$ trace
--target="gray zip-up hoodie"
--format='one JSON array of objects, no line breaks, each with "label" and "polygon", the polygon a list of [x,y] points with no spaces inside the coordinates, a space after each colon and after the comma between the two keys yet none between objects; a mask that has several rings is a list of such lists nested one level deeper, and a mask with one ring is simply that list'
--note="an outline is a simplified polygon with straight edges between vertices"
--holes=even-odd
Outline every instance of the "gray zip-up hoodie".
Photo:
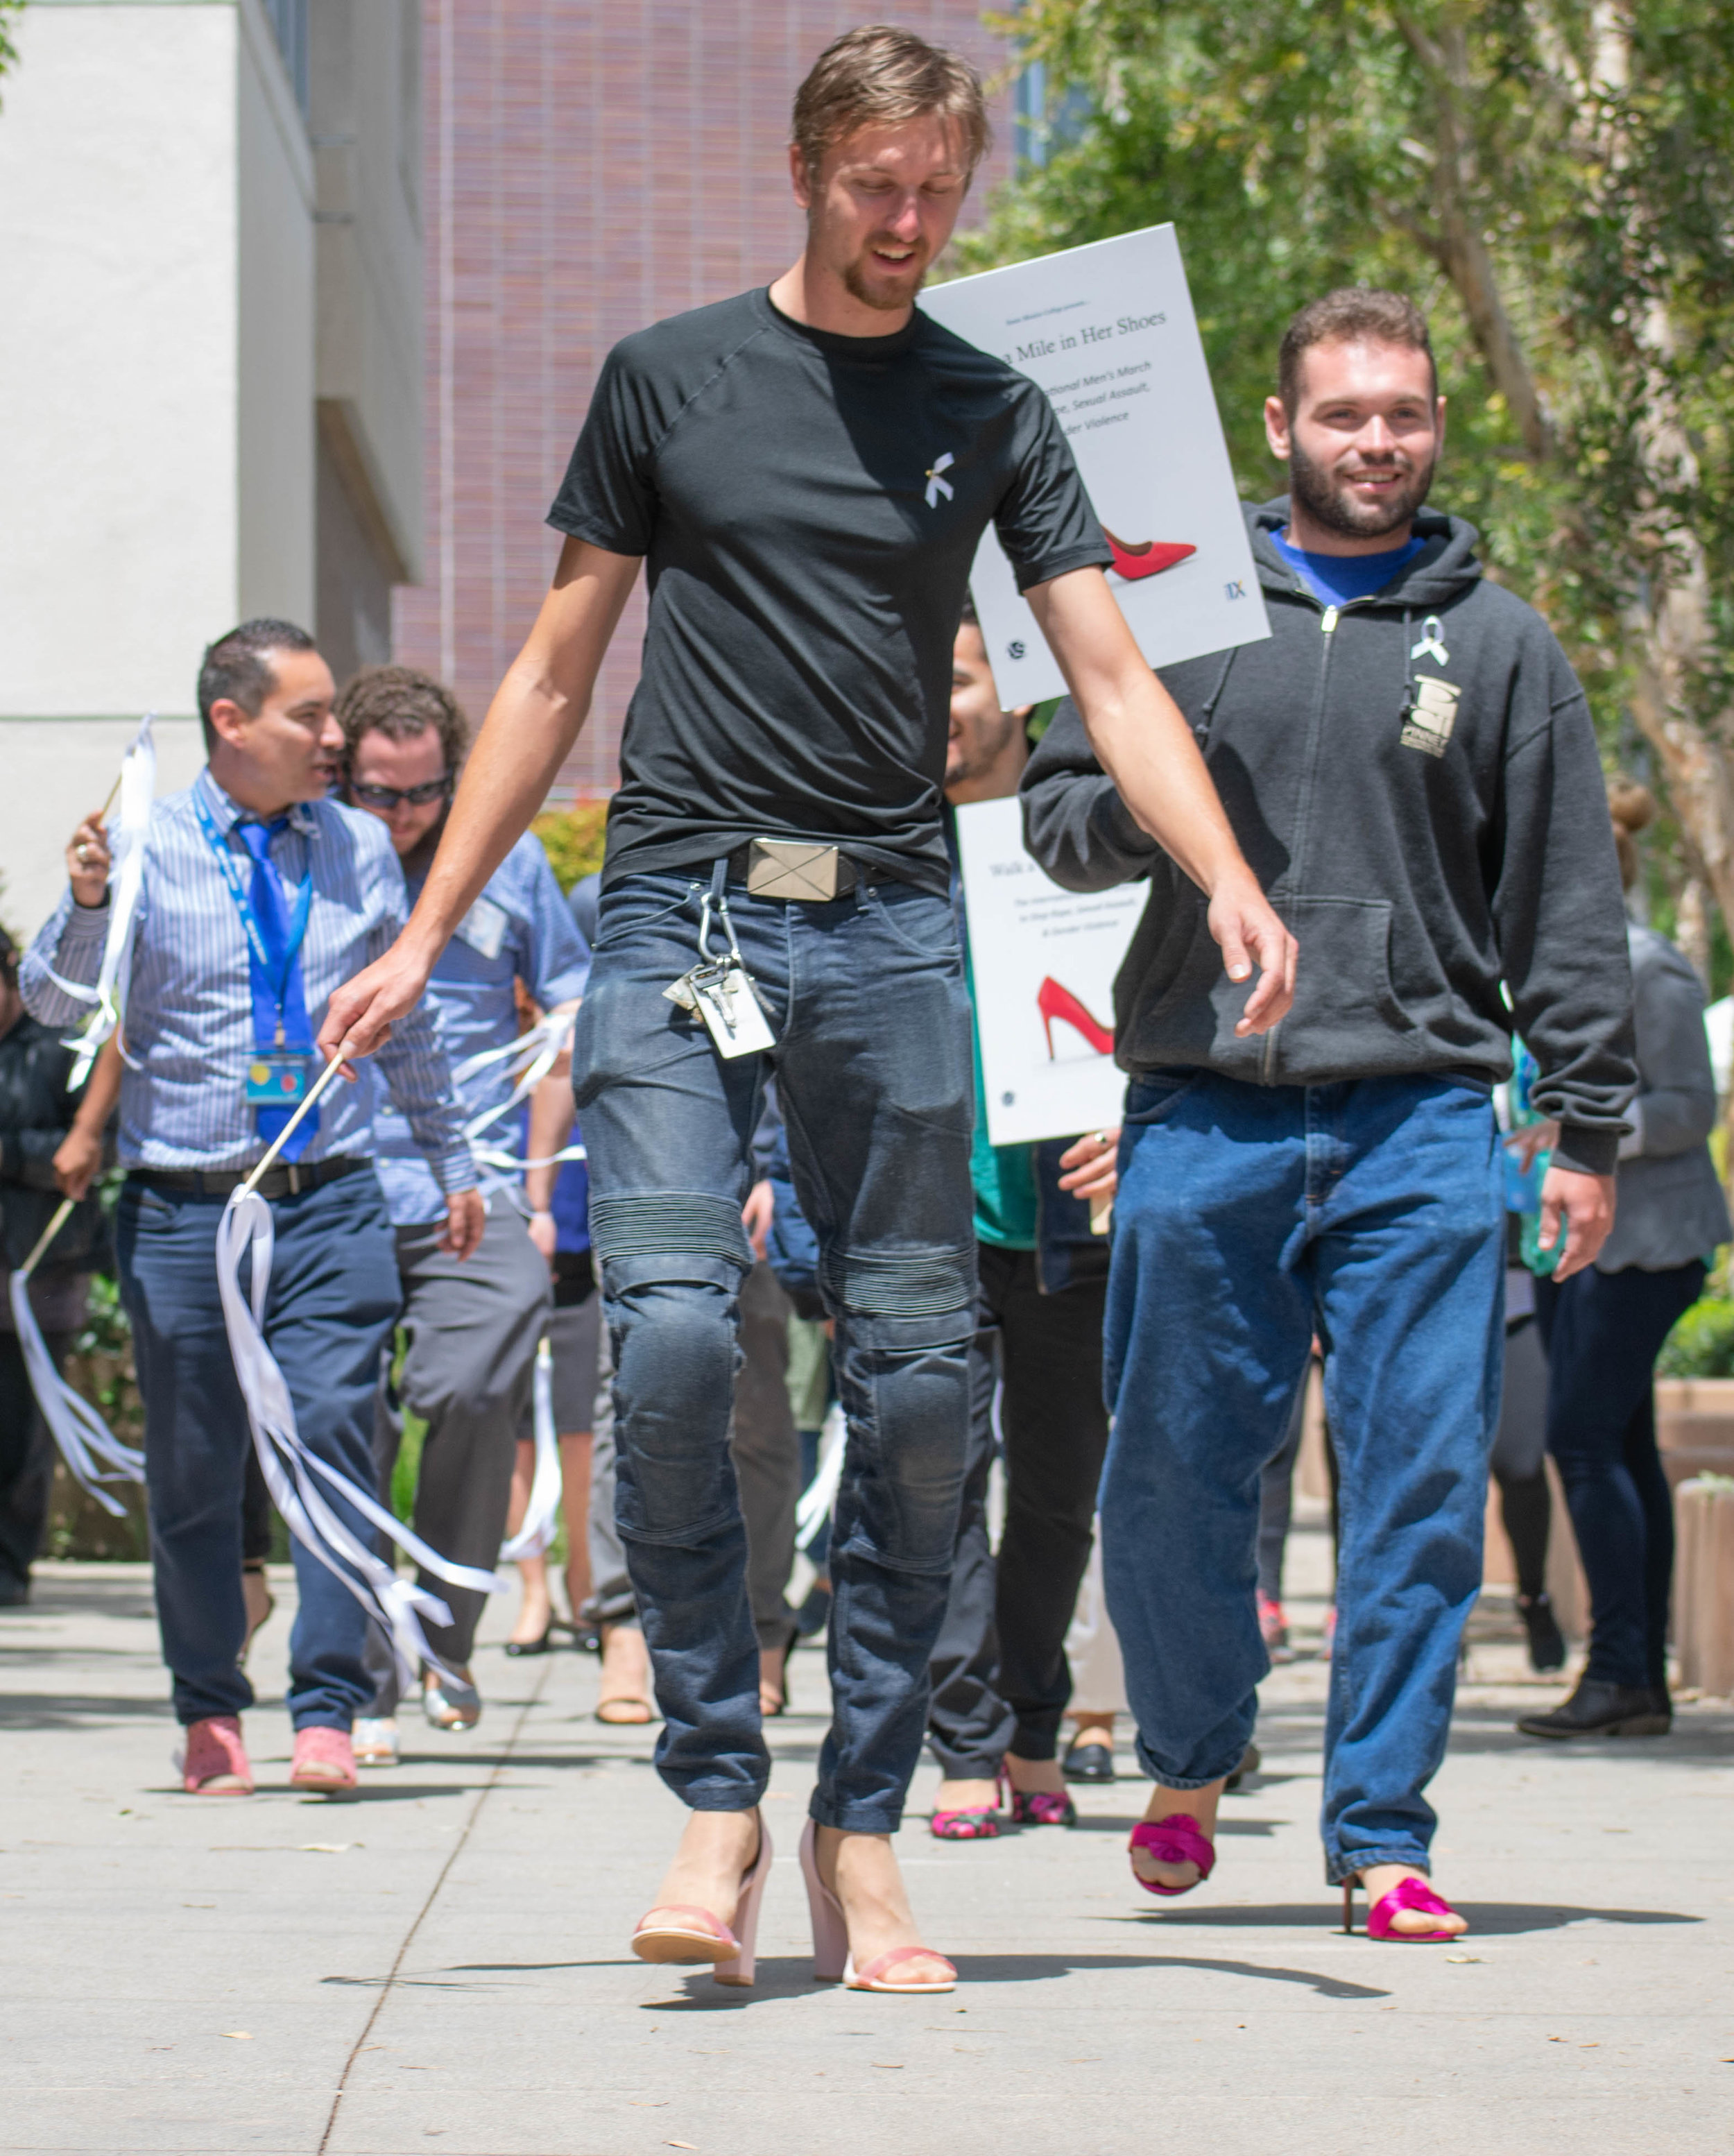
[{"label": "gray zip-up hoodie", "polygon": [[1265,1037],[1237,1040],[1233,1029],[1249,990],[1228,982],[1199,891],[1134,821],[1095,759],[1075,706],[1064,702],[1028,767],[1021,788],[1029,850],[1065,888],[1091,891],[1147,877],[1152,891],[1116,983],[1116,1059],[1128,1071],[1198,1065],[1252,1083],[1302,1084],[1418,1073],[1464,1075],[1491,1086],[1510,1075],[1514,1025],[1541,1065],[1535,1105],[1561,1121],[1560,1164],[1611,1173],[1635,1080],[1625,918],[1597,745],[1583,694],[1554,637],[1530,606],[1483,578],[1469,523],[1429,511],[1415,520],[1423,549],[1380,593],[1330,608],[1314,598],[1270,541],[1287,526],[1287,498],[1246,511],[1272,634],[1269,639],[1159,670],[1192,726],[1246,859],[1300,945],[1295,1000],[1289,1016]]}]

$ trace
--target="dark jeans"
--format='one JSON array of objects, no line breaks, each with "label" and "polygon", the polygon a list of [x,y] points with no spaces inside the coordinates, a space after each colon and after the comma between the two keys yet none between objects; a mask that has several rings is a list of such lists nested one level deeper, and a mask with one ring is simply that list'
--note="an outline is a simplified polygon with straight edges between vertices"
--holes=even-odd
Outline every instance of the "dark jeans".
[{"label": "dark jeans", "polygon": [[[223,1322],[216,1276],[215,1239],[223,1201],[161,1194],[129,1180],[117,1209],[117,1246],[123,1300],[131,1322],[145,1418],[147,1493],[158,1621],[180,1721],[242,1712],[254,1696],[238,1662],[246,1631],[241,1579],[245,1459],[253,1442]],[[276,1243],[263,1332],[288,1384],[303,1442],[363,1489],[372,1486],[370,1436],[380,1355],[397,1320],[399,1292],[392,1233],[376,1178],[363,1171],[272,1204]],[[295,1727],[348,1727],[374,1689],[362,1666],[367,1616],[346,1585],[297,1542],[293,1546],[299,1594],[286,1703]],[[360,1541],[369,1539],[370,1526],[325,1488],[321,1491]]]},{"label": "dark jeans", "polygon": [[820,1822],[858,1832],[895,1831],[926,1723],[927,1659],[945,1608],[967,1430],[967,1344],[974,1328],[974,1256],[968,1159],[973,1091],[967,999],[954,920],[946,899],[889,883],[820,905],[785,904],[730,891],[738,940],[778,1043],[772,1055],[722,1060],[700,1023],[662,994],[695,962],[700,882],[673,871],[628,875],[603,895],[593,966],[573,1045],[575,1087],[592,1172],[591,1220],[616,1369],[617,1515],[665,1718],[656,1761],[666,1784],[695,1809],[746,1810],[758,1802],[769,1773],[758,1708],[758,1651],[746,1588],[746,1539],[727,1440],[738,1351],[737,1292],[752,1260],[740,1219],[767,1065],[775,1069],[801,1207],[818,1238],[821,1292],[836,1323],[835,1363],[850,1432],[831,1544],[833,1725],[821,1751],[812,1814]]},{"label": "dark jeans", "polygon": [[1341,1533],[1321,1825],[1331,1880],[1388,1861],[1424,1869],[1435,1817],[1423,1793],[1445,1753],[1462,1628],[1480,1589],[1487,1455],[1497,1414],[1502,1358],[1503,1216],[1495,1173],[1495,1128],[1485,1091],[1442,1079],[1377,1079],[1314,1086],[1259,1086],[1199,1071],[1162,1070],[1132,1079],[1123,1127],[1105,1355],[1107,1394],[1116,1417],[1100,1497],[1105,1584],[1147,1772],[1169,1788],[1198,1788],[1233,1772],[1252,1732],[1258,1686],[1269,1667],[1255,1611],[1256,1552],[1262,1470],[1280,1447],[1316,1331],[1322,1344],[1331,1439],[1341,1470]]},{"label": "dark jeans", "polygon": [[[930,1746],[951,1779],[992,1779],[1008,1750],[1026,1760],[1053,1760],[1072,1686],[1064,1644],[1090,1551],[1097,1490],[1109,1431],[1100,1382],[1106,1281],[1084,1283],[1053,1295],[1039,1291],[1034,1253],[978,1245],[980,1321],[971,1354],[971,1443],[951,1593],[931,1665]],[[1008,1507],[997,1565],[987,1535],[987,1492],[992,1460],[1003,1449]]]},{"label": "dark jeans", "polygon": [[[39,1549],[49,1507],[55,1450],[54,1439],[38,1406],[16,1332],[0,1332],[0,1576],[21,1587],[28,1584],[31,1565]],[[57,1372],[63,1370],[74,1334],[58,1332],[44,1333],[44,1345]]]},{"label": "dark jeans", "polygon": [[1606,1275],[1590,1265],[1563,1283],[1536,1280],[1536,1313],[1549,1357],[1547,1446],[1558,1466],[1592,1603],[1592,1631],[1585,1676],[1633,1688],[1666,1686],[1666,1637],[1674,1543],[1670,1491],[1656,1448],[1653,1366],[1675,1322],[1701,1293],[1706,1267],[1696,1261],[1657,1272],[1632,1268]]}]

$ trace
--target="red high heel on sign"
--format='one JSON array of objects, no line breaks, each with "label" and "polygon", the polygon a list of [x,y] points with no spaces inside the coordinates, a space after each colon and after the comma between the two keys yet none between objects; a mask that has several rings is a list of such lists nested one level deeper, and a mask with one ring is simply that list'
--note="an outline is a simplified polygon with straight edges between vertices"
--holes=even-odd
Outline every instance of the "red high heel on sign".
[{"label": "red high heel on sign", "polygon": [[1112,553],[1114,571],[1126,581],[1136,581],[1157,574],[1193,556],[1198,550],[1191,544],[1149,542],[1130,544],[1122,542],[1104,526],[1102,531]]},{"label": "red high heel on sign", "polygon": [[1070,991],[1049,976],[1043,980],[1038,993],[1039,1009],[1044,1020],[1049,1059],[1054,1059],[1052,1025],[1055,1018],[1065,1021],[1083,1037],[1097,1055],[1111,1055],[1115,1040],[1112,1031],[1099,1024],[1085,1004]]}]

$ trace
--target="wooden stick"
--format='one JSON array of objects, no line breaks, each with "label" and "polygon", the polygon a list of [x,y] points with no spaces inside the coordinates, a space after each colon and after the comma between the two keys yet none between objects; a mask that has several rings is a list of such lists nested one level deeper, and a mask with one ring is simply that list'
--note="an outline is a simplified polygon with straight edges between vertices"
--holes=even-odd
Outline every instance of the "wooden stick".
[{"label": "wooden stick", "polygon": [[238,1197],[252,1194],[292,1134],[339,1072],[346,1058],[346,1043],[336,1052],[305,1096],[289,1121],[239,1188]]},{"label": "wooden stick", "polygon": [[33,1273],[43,1256],[73,1212],[75,1201],[68,1197],[61,1202],[22,1267],[18,1269],[20,1276],[28,1279]]}]

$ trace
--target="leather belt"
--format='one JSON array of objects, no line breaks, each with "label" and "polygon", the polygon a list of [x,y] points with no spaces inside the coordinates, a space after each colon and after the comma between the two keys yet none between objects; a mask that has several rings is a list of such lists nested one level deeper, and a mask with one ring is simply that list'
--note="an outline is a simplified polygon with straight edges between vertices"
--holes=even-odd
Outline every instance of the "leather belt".
[{"label": "leather belt", "polygon": [[[141,1168],[129,1170],[126,1182],[167,1195],[228,1197],[248,1178],[250,1170],[213,1171]],[[308,1163],[280,1163],[268,1170],[257,1186],[260,1196],[273,1200],[310,1191],[370,1166],[368,1161],[360,1157],[341,1156]]]}]

